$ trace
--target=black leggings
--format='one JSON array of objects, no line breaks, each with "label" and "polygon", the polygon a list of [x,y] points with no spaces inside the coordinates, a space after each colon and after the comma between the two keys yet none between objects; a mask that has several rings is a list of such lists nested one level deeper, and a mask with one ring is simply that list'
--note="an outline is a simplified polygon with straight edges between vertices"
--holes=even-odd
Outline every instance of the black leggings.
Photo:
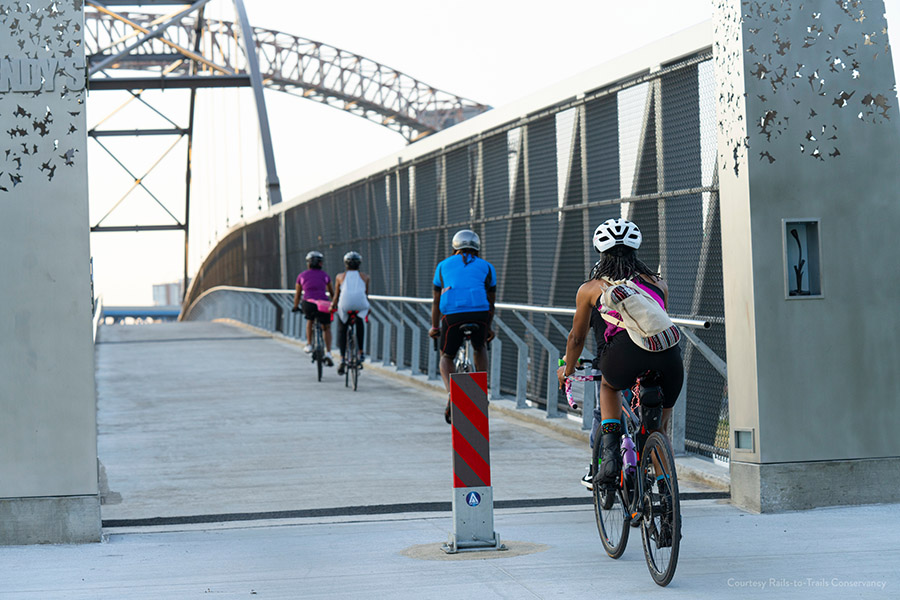
[{"label": "black leggings", "polygon": [[612,388],[618,390],[628,389],[633,385],[637,377],[649,370],[656,371],[662,374],[663,408],[673,408],[682,388],[684,373],[680,347],[676,346],[661,352],[651,352],[640,348],[630,340],[627,332],[623,330],[616,334],[604,347],[600,356],[599,367],[604,381]]},{"label": "black leggings", "polygon": [[[346,358],[347,342],[347,330],[350,324],[350,318],[349,316],[346,323],[338,319],[338,345],[341,357]],[[356,321],[357,344],[359,352],[363,353],[365,333],[365,320],[357,316]]]}]

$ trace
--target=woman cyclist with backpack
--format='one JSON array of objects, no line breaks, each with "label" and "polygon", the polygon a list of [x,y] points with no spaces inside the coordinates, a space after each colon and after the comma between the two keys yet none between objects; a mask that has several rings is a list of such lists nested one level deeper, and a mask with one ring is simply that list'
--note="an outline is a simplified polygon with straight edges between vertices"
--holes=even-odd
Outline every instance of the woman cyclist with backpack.
[{"label": "woman cyclist with backpack", "polygon": [[[610,311],[601,304],[602,294],[616,282],[626,281],[646,292],[665,310],[667,303],[668,289],[663,279],[638,258],[635,251],[640,247],[642,238],[639,228],[632,222],[620,218],[607,220],[596,228],[592,241],[594,249],[602,255],[591,271],[590,278],[579,288],[576,298],[576,312],[567,341],[565,365],[558,369],[560,387],[573,372],[583,349],[589,329],[593,327],[597,344],[597,358],[594,365],[602,374],[599,389],[601,460],[598,476],[601,485],[615,485],[622,467],[619,441],[622,434],[620,418],[621,414],[620,391],[630,388],[638,377],[649,371],[660,373],[663,409],[660,429],[663,433],[667,430],[673,407],[683,385],[683,367],[680,348],[675,344],[662,351],[651,351],[638,345],[625,329],[602,316]],[[596,418],[591,441],[596,444]]]},{"label": "woman cyclist with backpack", "polygon": [[357,347],[361,355],[355,358],[361,359],[364,346],[365,323],[370,307],[368,296],[370,279],[368,275],[359,270],[362,260],[361,254],[355,251],[349,251],[344,256],[345,271],[337,275],[335,279],[335,291],[332,302],[332,311],[337,313],[338,321],[338,343],[341,359],[337,374],[344,375],[347,365],[346,347],[347,343],[348,311],[357,311],[356,327]]}]

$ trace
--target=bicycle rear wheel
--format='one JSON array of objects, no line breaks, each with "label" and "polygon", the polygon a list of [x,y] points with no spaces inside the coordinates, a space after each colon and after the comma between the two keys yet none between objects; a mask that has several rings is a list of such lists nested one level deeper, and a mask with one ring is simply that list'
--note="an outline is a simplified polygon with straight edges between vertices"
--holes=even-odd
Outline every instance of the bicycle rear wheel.
[{"label": "bicycle rear wheel", "polygon": [[353,390],[357,391],[358,382],[359,366],[360,361],[356,335],[354,326],[352,330],[348,328],[349,336],[347,347],[347,356],[351,357],[348,362],[346,371],[349,379],[352,383]]},{"label": "bicycle rear wheel", "polygon": [[[595,483],[593,487],[594,511],[596,521],[602,544],[607,554],[614,559],[620,558],[625,549],[629,533],[629,518],[626,500],[621,489],[603,490],[600,485]],[[596,438],[592,452],[591,474],[592,480],[598,471],[600,455],[600,440]]]},{"label": "bicycle rear wheel", "polygon": [[[654,432],[647,439],[642,451],[641,462],[641,472],[648,484],[644,492],[644,517],[641,523],[642,536],[645,558],[652,577],[658,585],[665,586],[670,583],[675,573],[680,546],[681,532],[681,520],[677,478],[673,453],[667,438],[658,432]],[[654,482],[658,489],[657,493],[652,491]]]},{"label": "bicycle rear wheel", "polygon": [[325,353],[323,336],[320,325],[316,324],[316,344],[314,350],[314,357],[317,367],[317,373],[318,381],[322,380],[324,357],[324,351]]},{"label": "bicycle rear wheel", "polygon": [[475,371],[474,367],[470,359],[467,345],[471,343],[467,339],[458,351],[454,361],[454,373],[470,373]]}]

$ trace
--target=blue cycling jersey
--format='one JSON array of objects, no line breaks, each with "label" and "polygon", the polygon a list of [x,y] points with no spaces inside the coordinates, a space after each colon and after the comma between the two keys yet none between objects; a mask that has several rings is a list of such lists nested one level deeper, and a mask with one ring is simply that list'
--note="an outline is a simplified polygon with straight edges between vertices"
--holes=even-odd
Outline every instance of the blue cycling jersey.
[{"label": "blue cycling jersey", "polygon": [[433,282],[435,288],[440,288],[441,292],[439,308],[443,315],[467,312],[489,311],[491,307],[487,297],[487,292],[496,288],[497,283],[495,269],[490,263],[474,255],[462,253],[450,256],[437,265]]}]

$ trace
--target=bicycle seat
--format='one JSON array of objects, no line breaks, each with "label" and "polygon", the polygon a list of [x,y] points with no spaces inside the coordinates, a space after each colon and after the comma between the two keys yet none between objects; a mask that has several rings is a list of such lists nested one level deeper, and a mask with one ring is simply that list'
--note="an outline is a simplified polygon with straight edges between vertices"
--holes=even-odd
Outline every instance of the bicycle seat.
[{"label": "bicycle seat", "polygon": [[480,330],[480,325],[476,323],[467,323],[460,326],[460,331],[463,336],[467,339],[469,339],[476,333]]}]

